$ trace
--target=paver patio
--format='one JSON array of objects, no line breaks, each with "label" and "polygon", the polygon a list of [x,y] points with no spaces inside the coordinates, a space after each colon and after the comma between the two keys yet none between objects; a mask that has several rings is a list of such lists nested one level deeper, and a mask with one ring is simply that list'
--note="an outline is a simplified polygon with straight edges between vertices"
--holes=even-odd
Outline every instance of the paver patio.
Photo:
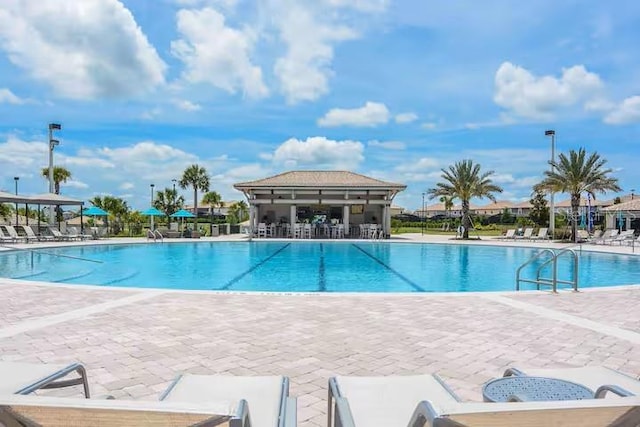
[{"label": "paver patio", "polygon": [[[111,394],[118,398],[155,399],[178,372],[260,375],[283,374],[291,377],[291,394],[298,397],[298,421],[301,426],[326,425],[326,380],[333,375],[375,375],[439,373],[464,400],[481,400],[480,385],[510,366],[530,367],[603,365],[639,376],[640,370],[640,286],[551,295],[547,293],[358,295],[309,294],[305,295],[186,292],[147,290],[118,290],[93,287],[42,285],[0,279],[0,359],[57,363],[78,360],[87,366],[93,395]],[[59,390],[50,393],[79,395],[79,391]]]}]

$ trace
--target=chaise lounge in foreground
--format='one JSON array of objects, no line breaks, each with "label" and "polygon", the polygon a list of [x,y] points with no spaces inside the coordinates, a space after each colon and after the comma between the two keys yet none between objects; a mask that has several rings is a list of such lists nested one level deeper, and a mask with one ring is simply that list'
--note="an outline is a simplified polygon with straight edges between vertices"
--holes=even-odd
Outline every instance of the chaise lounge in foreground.
[{"label": "chaise lounge in foreground", "polygon": [[83,365],[76,363],[66,365],[60,364],[47,364],[12,362],[6,362],[2,361],[0,364],[0,396],[15,394],[25,395],[41,389],[64,388],[83,384],[84,394],[86,398],[90,397],[89,387],[87,378],[86,371]]}]

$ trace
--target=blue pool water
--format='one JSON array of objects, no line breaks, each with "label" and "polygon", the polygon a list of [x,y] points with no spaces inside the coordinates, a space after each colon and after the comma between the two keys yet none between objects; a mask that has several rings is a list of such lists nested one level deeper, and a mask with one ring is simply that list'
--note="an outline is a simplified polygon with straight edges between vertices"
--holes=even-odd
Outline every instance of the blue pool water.
[{"label": "blue pool water", "polygon": [[[210,290],[298,292],[455,292],[514,290],[516,268],[540,250],[535,248],[368,242],[200,242],[192,243],[120,245],[108,245],[56,248],[41,251],[102,261],[95,263],[37,253],[33,255],[33,267],[29,252],[8,252],[0,255],[0,276],[30,280],[110,286]],[[640,257],[590,253],[585,251],[580,254],[580,287],[640,284]],[[559,280],[571,277],[572,271],[568,258],[559,264]],[[534,277],[538,264],[533,263],[523,271],[525,277]]]}]

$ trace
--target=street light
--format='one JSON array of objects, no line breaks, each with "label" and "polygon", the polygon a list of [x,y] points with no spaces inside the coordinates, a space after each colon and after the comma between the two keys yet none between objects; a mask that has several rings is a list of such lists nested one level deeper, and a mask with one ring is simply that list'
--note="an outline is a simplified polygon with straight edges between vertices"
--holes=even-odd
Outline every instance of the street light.
[{"label": "street light", "polygon": [[[61,125],[57,123],[51,123],[48,125],[49,137],[49,168],[48,172],[49,186],[49,193],[54,193],[54,180],[53,151],[55,146],[59,145],[59,141],[53,138],[53,130],[61,130]],[[49,221],[52,225],[54,222],[54,210],[52,206],[50,206],[49,215]]]},{"label": "street light", "polygon": [[[151,207],[153,207],[154,193],[154,186],[156,186],[152,183],[151,185],[150,183],[151,195]],[[151,220],[150,218],[151,231],[155,230],[154,229],[154,215],[150,215]]]},{"label": "street light", "polygon": [[[15,186],[15,194],[17,197],[18,193],[18,182],[20,178],[16,176],[15,178],[14,176]],[[18,205],[17,200],[15,204],[16,218],[16,225],[18,225]]]},{"label": "street light", "polygon": [[[555,215],[554,198],[554,194],[553,190],[550,190],[550,204],[549,223],[549,227],[551,238],[553,239],[555,235]],[[554,173],[554,168],[553,163],[555,159],[555,130],[545,130],[545,136],[551,136],[551,172]],[[571,214],[575,216],[575,212]]]},{"label": "street light", "polygon": [[426,216],[425,207],[425,192],[423,192],[422,195],[422,217],[421,221],[422,229],[422,235],[424,235],[425,227],[425,214]]}]

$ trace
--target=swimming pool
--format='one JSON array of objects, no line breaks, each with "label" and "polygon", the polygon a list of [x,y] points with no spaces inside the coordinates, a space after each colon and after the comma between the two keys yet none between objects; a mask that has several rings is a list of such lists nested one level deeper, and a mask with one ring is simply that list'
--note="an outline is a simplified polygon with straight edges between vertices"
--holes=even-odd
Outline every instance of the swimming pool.
[{"label": "swimming pool", "polygon": [[[29,280],[109,286],[207,290],[296,292],[454,292],[515,290],[515,270],[540,249],[534,248],[469,245],[369,242],[199,242],[195,243],[180,243],[84,246],[42,249],[46,252],[101,261],[95,263],[37,253],[33,254],[33,267],[30,252],[9,252],[0,254],[0,276]],[[580,256],[580,287],[603,286],[640,283],[640,257],[583,252]],[[559,262],[559,279],[571,277],[572,271],[570,262]],[[533,277],[539,264],[533,263],[522,272],[524,277]]]}]

